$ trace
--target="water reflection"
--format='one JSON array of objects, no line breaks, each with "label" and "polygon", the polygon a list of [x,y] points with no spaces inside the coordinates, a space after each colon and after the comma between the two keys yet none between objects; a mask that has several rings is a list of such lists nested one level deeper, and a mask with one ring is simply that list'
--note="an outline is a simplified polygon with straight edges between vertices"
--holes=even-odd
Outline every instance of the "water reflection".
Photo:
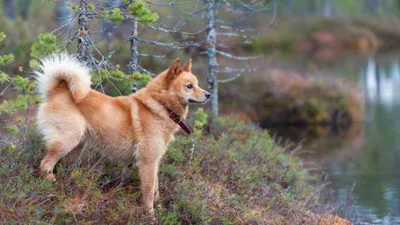
[{"label": "water reflection", "polygon": [[[351,72],[358,71],[358,81],[365,100],[365,113],[366,119],[363,124],[358,124],[346,131],[338,132],[327,131],[294,133],[288,134],[291,129],[277,130],[272,131],[298,142],[301,140],[306,151],[301,155],[307,163],[311,163],[328,172],[332,181],[332,187],[335,191],[338,203],[342,210],[342,214],[357,224],[400,224],[400,64],[398,59],[389,61],[371,58],[360,65],[354,64]],[[341,71],[343,75],[347,71]],[[348,65],[342,67],[348,68]]]},{"label": "water reflection", "polygon": [[[400,133],[400,106],[399,102],[400,92],[400,70],[398,62],[385,63],[379,64],[375,59],[369,59],[365,66],[361,68],[360,75],[360,84],[365,96],[365,107],[366,119],[363,132],[364,140],[361,152],[339,163],[336,168],[331,170],[334,187],[340,193],[350,190],[354,182],[355,186],[353,194],[356,200],[354,204],[350,206],[347,212],[349,217],[354,219],[359,224],[391,224],[400,223],[400,211],[399,207],[400,191],[400,164],[399,160],[400,148],[400,139],[398,138]],[[338,198],[341,203],[345,203],[347,196],[338,194]]]},{"label": "water reflection", "polygon": [[362,88],[365,92],[366,99],[367,103],[376,103],[385,105],[389,109],[398,103],[400,94],[398,90],[400,86],[400,72],[399,63],[395,62],[388,65],[380,65],[372,58],[370,58],[367,63],[365,67],[361,69],[360,78]]}]

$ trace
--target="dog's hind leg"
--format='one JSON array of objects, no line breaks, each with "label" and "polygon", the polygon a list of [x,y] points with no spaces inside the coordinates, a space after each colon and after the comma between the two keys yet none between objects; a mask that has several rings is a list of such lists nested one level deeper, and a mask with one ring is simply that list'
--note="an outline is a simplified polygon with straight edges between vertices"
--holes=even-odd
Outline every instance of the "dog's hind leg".
[{"label": "dog's hind leg", "polygon": [[50,180],[55,181],[55,178],[53,172],[54,167],[59,160],[65,156],[70,152],[76,148],[80,148],[80,140],[74,139],[65,138],[64,140],[56,140],[49,143],[46,148],[46,154],[43,160],[41,161],[40,168],[45,177],[45,178]]},{"label": "dog's hind leg", "polygon": [[55,180],[53,173],[54,167],[59,160],[75,149],[79,147],[84,138],[86,130],[86,123],[84,117],[79,112],[77,108],[70,104],[72,102],[67,92],[65,96],[60,94],[56,99],[49,103],[45,103],[40,106],[38,112],[38,127],[46,142],[46,154],[40,165],[40,168],[46,179]]}]

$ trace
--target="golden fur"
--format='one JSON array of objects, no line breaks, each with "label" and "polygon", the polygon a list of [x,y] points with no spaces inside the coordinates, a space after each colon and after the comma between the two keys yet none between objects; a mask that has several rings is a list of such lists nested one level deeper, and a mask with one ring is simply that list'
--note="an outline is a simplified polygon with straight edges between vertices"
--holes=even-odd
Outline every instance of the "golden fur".
[{"label": "golden fur", "polygon": [[89,69],[70,56],[66,55],[48,57],[42,61],[41,71],[37,72],[39,83],[39,88],[43,96],[44,101],[39,107],[37,117],[39,130],[43,135],[46,142],[46,155],[39,166],[47,179],[55,180],[53,173],[54,166],[59,160],[73,150],[79,150],[86,144],[113,160],[131,163],[135,162],[138,167],[141,181],[142,198],[145,209],[152,213],[154,202],[158,197],[158,168],[160,160],[164,154],[170,142],[174,140],[174,133],[180,128],[168,117],[168,109],[185,118],[188,112],[188,103],[205,103],[210,97],[209,93],[199,87],[197,79],[191,72],[191,60],[183,66],[178,58],[171,66],[152,80],[148,85],[136,93],[128,96],[111,97],[90,89],[90,78]]}]

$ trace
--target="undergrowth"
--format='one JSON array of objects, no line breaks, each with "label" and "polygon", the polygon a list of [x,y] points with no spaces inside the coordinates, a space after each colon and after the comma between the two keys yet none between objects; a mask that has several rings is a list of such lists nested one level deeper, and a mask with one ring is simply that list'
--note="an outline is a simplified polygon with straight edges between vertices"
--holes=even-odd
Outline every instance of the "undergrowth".
[{"label": "undergrowth", "polygon": [[[214,135],[199,131],[203,125],[204,115],[201,111],[197,116],[197,132],[192,136],[177,136],[176,140],[169,148],[160,167],[160,200],[157,210],[157,220],[159,224],[307,224],[309,210],[318,210],[322,207],[316,186],[310,183],[317,181],[316,177],[306,172],[299,159],[286,153],[283,148],[276,146],[266,131],[261,130],[252,125],[226,117],[217,119],[218,126],[213,130]],[[136,168],[129,168],[131,175],[129,179],[122,181],[121,172],[124,165],[110,162],[93,151],[85,149],[79,156],[69,156],[56,166],[56,184],[45,180],[38,174],[38,166],[43,153],[43,145],[33,130],[29,135],[30,143],[26,149],[2,146],[0,156],[0,224],[89,224],[93,223],[108,224],[147,224],[140,210],[140,200],[139,181]]]}]

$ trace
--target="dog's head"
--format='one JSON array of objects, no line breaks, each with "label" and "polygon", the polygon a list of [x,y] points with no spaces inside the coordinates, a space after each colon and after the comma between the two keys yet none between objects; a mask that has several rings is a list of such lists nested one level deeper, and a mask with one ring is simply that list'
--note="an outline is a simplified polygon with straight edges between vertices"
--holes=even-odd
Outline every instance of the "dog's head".
[{"label": "dog's head", "polygon": [[203,104],[207,102],[210,98],[211,94],[199,87],[198,81],[195,75],[191,73],[192,62],[191,58],[186,64],[182,66],[180,59],[176,59],[169,68],[165,78],[168,91],[172,93],[182,100],[188,104]]}]

